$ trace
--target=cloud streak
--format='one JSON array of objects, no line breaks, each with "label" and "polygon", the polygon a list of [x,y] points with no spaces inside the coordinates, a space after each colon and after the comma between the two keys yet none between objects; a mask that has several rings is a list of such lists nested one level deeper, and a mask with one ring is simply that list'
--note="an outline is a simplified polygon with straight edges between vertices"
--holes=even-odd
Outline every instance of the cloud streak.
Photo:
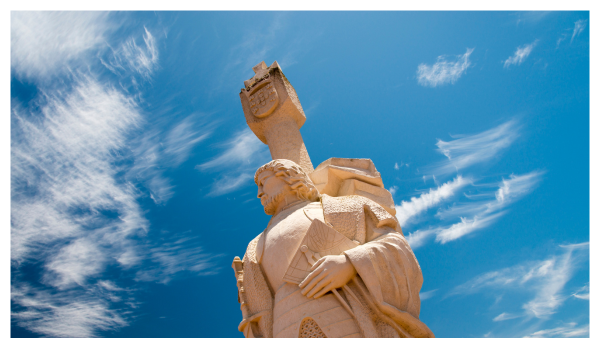
[{"label": "cloud streak", "polygon": [[523,316],[519,315],[511,314],[507,313],[504,312],[494,318],[493,321],[495,322],[508,320],[518,318]]},{"label": "cloud streak", "polygon": [[[124,148],[129,133],[136,128],[141,119],[138,107],[131,99],[111,87],[102,85],[91,78],[84,78],[74,86],[73,91],[63,96],[59,94],[46,94],[44,102],[40,105],[41,115],[31,118],[29,112],[17,106],[13,111],[12,175],[11,234],[12,260],[17,277],[20,267],[34,261],[42,262],[41,281],[47,287],[21,292],[27,283],[13,278],[13,301],[25,308],[13,314],[20,325],[42,334],[63,337],[90,337],[94,330],[123,325],[125,320],[108,308],[110,303],[89,293],[98,286],[92,279],[100,276],[109,263],[126,268],[139,260],[134,238],[145,233],[148,225],[136,200],[136,191],[132,186],[117,179],[118,169],[114,164],[119,160],[118,151]],[[115,213],[115,217],[105,217],[106,212]]]},{"label": "cloud streak", "polygon": [[418,66],[417,75],[418,83],[423,86],[428,87],[435,87],[449,83],[454,84],[465,72],[470,65],[469,57],[474,50],[468,48],[465,54],[459,55],[448,60],[448,57],[443,55],[438,57],[436,63],[432,65],[429,65],[422,63]]},{"label": "cloud streak", "polygon": [[249,128],[244,130],[236,134],[223,145],[225,149],[222,153],[215,158],[202,164],[197,165],[196,168],[201,171],[217,171],[221,172],[221,176],[214,182],[208,196],[219,196],[236,190],[243,186],[252,182],[253,172],[257,167],[265,163],[269,160],[268,149],[252,132]]},{"label": "cloud streak", "polygon": [[575,25],[573,31],[573,33],[571,39],[571,44],[575,38],[576,37],[586,28],[587,24],[587,20],[582,19],[577,21],[576,20]]},{"label": "cloud streak", "polygon": [[523,338],[539,338],[562,337],[566,338],[569,337],[589,337],[589,324],[585,325],[577,326],[577,323],[568,323],[567,325],[563,326],[556,327],[551,329],[540,330],[533,333],[529,335],[523,336]]},{"label": "cloud streak", "polygon": [[194,114],[186,117],[167,130],[162,122],[159,128],[147,131],[136,140],[136,145],[133,150],[134,156],[134,164],[128,172],[128,177],[142,182],[149,190],[150,196],[156,204],[164,204],[172,197],[174,188],[165,174],[170,169],[178,167],[188,159],[192,150],[200,143],[212,135],[214,124],[208,124],[204,123],[202,114]]},{"label": "cloud streak", "polygon": [[518,136],[518,132],[520,128],[515,120],[511,120],[496,127],[475,135],[459,137],[451,141],[438,140],[436,144],[438,151],[448,158],[448,162],[434,165],[426,169],[437,175],[447,174],[452,173],[465,168],[494,159],[498,155],[500,151],[509,147]]},{"label": "cloud streak", "polygon": [[104,65],[112,72],[120,76],[127,75],[132,72],[141,75],[145,80],[149,80],[158,66],[159,56],[159,52],[157,47],[155,38],[146,27],[144,27],[143,44],[138,45],[135,38],[131,37],[125,42],[120,45],[116,50],[112,50],[112,56],[107,61],[101,60]]},{"label": "cloud streak", "polygon": [[519,65],[526,60],[536,45],[538,41],[537,40],[533,42],[532,43],[523,45],[518,47],[514,54],[506,60],[504,62],[504,68],[508,68],[512,65]]},{"label": "cloud streak", "polygon": [[402,201],[400,205],[396,205],[396,216],[401,225],[404,227],[411,218],[438,204],[443,201],[448,199],[455,195],[454,193],[470,183],[470,180],[466,179],[459,175],[452,181],[447,182],[436,189],[430,189],[429,193],[424,193],[418,197],[412,197],[410,201]]},{"label": "cloud streak", "polygon": [[192,237],[178,236],[180,237],[157,245],[153,244],[148,247],[150,264],[153,267],[140,270],[136,275],[136,279],[140,281],[155,281],[165,284],[171,281],[177,275],[185,272],[197,275],[204,275],[217,273],[219,269],[212,261],[220,255],[212,255],[203,251],[201,247],[197,245],[196,238]]},{"label": "cloud streak", "polygon": [[473,210],[477,210],[477,214],[462,217],[460,222],[454,224],[447,228],[440,228],[436,235],[436,241],[442,244],[455,240],[475,231],[486,227],[493,223],[496,219],[504,214],[504,208],[530,192],[540,180],[542,173],[538,171],[519,176],[512,174],[508,180],[503,179],[499,188],[496,192],[494,200],[479,202]]},{"label": "cloud streak", "polygon": [[110,330],[126,326],[127,318],[122,309],[115,309],[110,304],[115,300],[119,300],[122,289],[116,288],[110,289],[110,284],[103,283],[85,293],[53,293],[47,290],[36,290],[26,284],[11,288],[11,298],[19,310],[12,313],[13,318],[17,319],[20,325],[35,333],[46,336],[65,338],[96,337],[95,330]]},{"label": "cloud streak", "polygon": [[456,287],[449,295],[475,293],[490,289],[520,291],[526,291],[534,296],[522,305],[523,315],[502,313],[493,320],[498,321],[524,316],[540,318],[547,318],[557,310],[568,297],[563,294],[564,287],[584,260],[589,256],[589,242],[559,247],[563,254],[553,255],[544,260],[538,261],[529,261],[511,267],[482,274],[463,284]]},{"label": "cloud streak", "polygon": [[530,173],[522,175],[511,175],[509,179],[503,179],[498,188],[494,194],[483,194],[490,197],[474,202],[456,205],[444,210],[437,211],[436,217],[443,219],[456,217],[460,217],[460,221],[449,226],[442,226],[425,229],[420,229],[409,234],[407,240],[413,249],[423,246],[429,240],[435,236],[435,241],[441,244],[445,244],[449,242],[454,241],[466,235],[484,228],[492,224],[505,213],[508,206],[527,194],[533,190],[541,178],[542,172],[535,171]]},{"label": "cloud streak", "polygon": [[[39,96],[23,107],[13,99],[11,115],[11,293],[12,317],[18,325],[43,336],[84,338],[97,336],[98,331],[113,330],[127,325],[131,318],[131,312],[137,305],[133,292],[105,279],[108,269],[128,272],[133,267],[149,281],[167,282],[182,272],[204,275],[211,266],[211,258],[203,253],[195,238],[184,238],[158,243],[145,239],[149,229],[149,224],[137,200],[141,194],[127,174],[140,162],[156,163],[142,156],[157,155],[173,168],[186,160],[194,146],[211,133],[196,129],[197,122],[191,117],[181,120],[167,133],[158,152],[150,151],[138,153],[128,151],[131,140],[145,122],[139,103],[140,92],[126,93],[117,86],[100,82],[101,75],[93,73],[91,69],[101,69],[100,60],[89,56],[101,54],[101,46],[110,27],[106,13],[46,12],[13,12],[12,39],[12,68],[16,76],[45,81],[67,71],[69,76],[58,79],[60,89],[38,88]],[[148,80],[158,67],[158,51],[154,37],[146,29],[142,46],[130,39],[117,50],[112,65],[122,71],[117,73],[129,79],[138,76]],[[153,175],[150,182],[162,190],[155,194],[164,197],[172,193],[161,175]],[[38,277],[33,278],[24,272],[32,269]]]},{"label": "cloud streak", "polygon": [[11,66],[17,76],[32,79],[39,79],[46,80],[51,76],[69,69],[85,64],[84,60],[98,47],[104,42],[112,27],[109,21],[109,14],[105,12],[30,12],[12,11],[11,16]]}]

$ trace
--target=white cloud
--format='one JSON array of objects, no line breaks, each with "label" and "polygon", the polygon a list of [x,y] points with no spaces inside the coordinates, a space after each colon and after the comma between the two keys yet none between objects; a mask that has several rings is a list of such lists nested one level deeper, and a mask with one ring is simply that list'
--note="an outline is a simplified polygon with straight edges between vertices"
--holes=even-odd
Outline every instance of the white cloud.
[{"label": "white cloud", "polygon": [[440,230],[437,228],[432,228],[434,229],[422,230],[417,230],[410,233],[406,238],[408,242],[413,250],[424,245],[429,238],[433,237]]},{"label": "white cloud", "polygon": [[412,197],[410,201],[402,201],[400,205],[395,206],[397,212],[396,217],[402,226],[404,227],[411,217],[417,215],[447,199],[453,196],[455,192],[459,190],[471,182],[459,175],[452,181],[447,182],[436,189],[430,189],[429,193],[424,193],[418,197]]},{"label": "white cloud", "polygon": [[36,290],[27,285],[11,288],[11,299],[21,310],[13,311],[11,315],[18,320],[18,324],[39,335],[66,338],[72,338],[93,337],[97,336],[95,330],[110,330],[122,327],[127,325],[127,319],[121,310],[111,308],[111,301],[122,289],[112,290],[98,287],[90,288],[90,293],[54,293]]},{"label": "white cloud", "polygon": [[[155,244],[144,244],[139,241],[147,234],[148,224],[137,201],[139,191],[121,175],[128,171],[129,158],[123,157],[133,131],[138,128],[142,120],[139,108],[132,98],[110,86],[101,84],[90,78],[83,78],[74,83],[72,91],[44,92],[42,97],[27,109],[13,103],[12,118],[11,170],[11,261],[14,269],[12,301],[18,308],[12,314],[17,324],[41,335],[61,337],[94,337],[96,331],[113,329],[126,325],[129,320],[114,308],[132,307],[130,302],[123,304],[116,293],[122,289],[110,281],[94,281],[105,273],[108,266],[127,270],[145,260],[155,261],[152,270],[164,282],[180,271],[200,273],[209,266],[209,258],[199,253],[199,246],[160,243],[160,251]],[[167,147],[169,155],[175,163],[189,150],[184,143],[191,143],[198,138],[169,139]],[[20,270],[31,263],[40,266],[38,284],[32,286],[20,279]]]},{"label": "white cloud", "polygon": [[520,65],[530,54],[533,49],[537,43],[537,40],[533,42],[532,43],[523,45],[518,47],[513,56],[509,57],[508,59],[504,61],[504,67],[507,68],[512,65]]},{"label": "white cloud", "polygon": [[211,160],[195,167],[202,171],[222,171],[221,175],[213,184],[209,193],[210,197],[225,194],[236,190],[246,184],[253,182],[252,180],[254,171],[261,165],[269,161],[268,148],[254,135],[250,129],[246,129],[233,136],[230,140],[225,143],[225,150],[222,154]]},{"label": "white cloud", "polygon": [[437,174],[448,174],[467,167],[494,159],[501,150],[510,146],[517,137],[519,128],[513,119],[496,127],[475,135],[460,137],[448,142],[440,140],[436,143],[439,152],[445,155],[450,162],[434,165],[430,170]]},{"label": "white cloud", "polygon": [[178,166],[186,160],[187,160],[191,151],[195,145],[209,137],[212,132],[211,127],[202,127],[199,122],[194,122],[195,117],[190,115],[171,129],[166,138],[164,152],[171,160],[170,166]]},{"label": "white cloud", "polygon": [[590,299],[589,290],[589,285],[585,285],[574,293],[572,296],[579,299],[588,300]]},{"label": "white cloud", "polygon": [[[476,201],[455,205],[449,208],[437,212],[436,217],[443,219],[451,218],[460,216],[460,222],[447,226],[441,226],[428,229],[414,231],[406,237],[413,250],[423,245],[434,236],[436,242],[443,244],[456,240],[468,234],[484,228],[490,225],[506,212],[505,208],[531,191],[541,179],[542,172],[535,171],[524,175],[511,175],[509,179],[503,179],[495,193],[482,194],[483,198]],[[446,183],[437,190],[424,194],[426,198],[414,199],[410,202],[403,202],[402,206],[397,206],[397,219],[406,219],[451,196],[454,191],[471,182],[463,179],[459,175],[454,181]]]},{"label": "white cloud", "polygon": [[511,174],[509,180],[503,179],[501,185],[497,191],[496,194],[497,207],[510,203],[530,192],[536,183],[537,184],[543,173],[538,171],[534,171],[523,175],[517,175]]},{"label": "white cloud", "polygon": [[159,54],[156,44],[156,40],[146,27],[144,27],[145,34],[143,36],[144,45],[138,45],[135,38],[130,38],[117,49],[112,51],[112,57],[107,61],[102,60],[103,64],[114,73],[118,75],[126,75],[132,71],[141,75],[144,79],[148,80],[152,75],[158,66]]},{"label": "white cloud", "polygon": [[150,259],[155,267],[138,271],[136,278],[141,281],[157,281],[161,283],[168,283],[176,275],[184,272],[193,273],[198,275],[213,274],[220,269],[211,261],[218,256],[205,253],[201,247],[193,240],[196,238],[182,237],[149,248],[150,254]]},{"label": "white cloud", "polygon": [[589,337],[589,324],[580,326],[576,326],[576,323],[569,323],[565,326],[561,326],[551,329],[540,330],[528,335],[522,337],[525,338],[538,338],[561,337],[565,338],[570,337]]},{"label": "white cloud", "polygon": [[[589,256],[588,251],[589,243],[581,243],[575,245],[561,246],[562,254],[558,256],[554,255],[542,261],[529,261],[507,268],[486,273],[476,277],[469,281],[455,288],[451,294],[463,294],[479,292],[488,292],[482,290],[493,289],[528,291],[534,297],[521,305],[524,310],[523,316],[546,318],[557,310],[568,296],[563,295],[563,290],[566,284],[572,277],[576,269],[578,269],[581,262]],[[508,319],[508,315],[501,314],[497,320]]]},{"label": "white cloud", "polygon": [[417,75],[418,83],[423,86],[435,87],[439,85],[450,83],[454,84],[463,74],[470,65],[469,57],[474,49],[470,49],[468,48],[465,54],[456,56],[452,61],[448,61],[446,56],[439,56],[436,63],[432,65],[428,65],[423,63],[418,66]]},{"label": "white cloud", "polygon": [[[12,296],[14,302],[24,309],[13,314],[20,325],[40,334],[61,337],[91,337],[94,330],[112,328],[124,325],[124,319],[110,309],[110,303],[94,295],[90,278],[104,271],[109,262],[123,265],[136,261],[133,238],[146,230],[147,224],[136,201],[136,192],[130,185],[115,178],[119,170],[113,164],[118,158],[118,151],[126,146],[127,134],[137,126],[141,118],[136,103],[116,90],[86,78],[76,84],[72,92],[65,95],[47,93],[39,114],[32,118],[30,112],[18,107],[13,109],[11,172],[12,176],[11,233],[12,263],[17,269],[31,261],[43,263],[41,282],[56,288],[52,292],[34,288],[24,294],[17,291],[27,285],[17,278],[13,282],[16,291]],[[113,212],[119,217],[105,217],[102,213],[108,211]],[[121,259],[128,254],[129,260]]]},{"label": "white cloud", "polygon": [[237,134],[230,140],[225,143],[226,150],[221,155],[209,161],[197,166],[199,170],[220,169],[237,166],[249,162],[255,157],[258,152],[265,150],[266,146],[256,137],[250,129],[245,129]]},{"label": "white cloud", "polygon": [[103,43],[108,32],[111,28],[108,18],[109,13],[96,11],[76,12],[65,11],[61,12],[38,12],[12,11],[11,16],[11,67],[18,76],[33,79],[45,79],[49,76],[59,73],[78,64],[84,65],[85,56],[92,56],[91,51]]},{"label": "white cloud", "polygon": [[[458,207],[460,211],[470,210],[476,213],[461,218],[460,222],[454,224],[447,228],[439,228],[436,237],[436,241],[443,244],[457,239],[470,233],[488,226],[504,213],[503,209],[520,198],[531,191],[540,180],[542,173],[537,171],[518,176],[513,174],[508,180],[503,179],[499,189],[496,191],[494,200],[484,200],[476,203],[472,203],[467,209]],[[442,213],[449,213],[447,211]]]},{"label": "white cloud", "polygon": [[420,300],[422,301],[430,298],[434,296],[438,289],[434,289],[426,292],[421,292],[419,295]]},{"label": "white cloud", "polygon": [[498,321],[503,321],[517,318],[522,317],[522,315],[512,314],[506,313],[504,312],[502,313],[493,319],[493,321],[497,322]]},{"label": "white cloud", "polygon": [[396,193],[398,188],[397,186],[393,186],[388,189],[392,196],[394,196]]},{"label": "white cloud", "polygon": [[[146,28],[141,43],[131,38],[115,50],[107,62],[96,58],[104,54],[108,32],[117,27],[108,22],[108,12],[12,12],[11,53],[13,75],[42,83],[55,75],[68,75],[50,83],[60,88],[38,87],[39,96],[24,107],[13,99],[11,123],[11,209],[12,317],[16,324],[40,335],[58,337],[95,337],[98,330],[113,330],[127,325],[136,302],[131,292],[106,279],[107,268],[125,270],[137,267],[137,273],[164,283],[183,271],[204,275],[212,267],[211,260],[192,240],[156,243],[144,239],[149,225],[137,200],[140,194],[127,174],[138,164],[152,166],[162,159],[168,168],[179,166],[187,159],[194,146],[210,135],[210,128],[188,116],[168,131],[158,144],[148,143],[143,152],[128,152],[134,135],[145,122],[135,98],[142,97],[139,91],[129,94],[99,80],[102,76],[93,72],[101,62],[121,77],[118,85],[129,79],[136,85],[136,77],[148,80],[157,69],[159,58],[156,40]],[[172,193],[168,180],[160,175],[145,176],[156,200],[167,199]],[[23,278],[23,270],[31,268],[33,263],[38,277],[33,284]]]},{"label": "white cloud", "polygon": [[556,45],[556,49],[558,49],[562,41],[564,41],[566,38],[566,34],[562,34],[564,35],[560,35],[562,36],[558,38]]},{"label": "white cloud", "polygon": [[440,228],[436,235],[436,241],[442,244],[458,239],[470,233],[488,226],[495,220],[504,213],[496,213],[485,217],[478,217],[477,215],[471,219],[465,217],[461,217],[461,221],[452,225],[447,228]]},{"label": "white cloud", "polygon": [[573,31],[572,37],[571,38],[571,42],[573,42],[574,38],[577,36],[586,28],[587,24],[587,20],[582,19],[577,21],[576,20],[575,25]]},{"label": "white cloud", "polygon": [[12,237],[13,259],[19,261],[24,259],[38,246],[46,247],[55,240],[77,238],[83,234],[91,222],[97,221],[99,210],[117,210],[122,219],[113,223],[128,234],[146,226],[130,186],[120,183],[115,179],[116,169],[111,165],[116,159],[115,152],[124,147],[127,135],[139,122],[141,118],[135,103],[130,99],[112,88],[103,86],[91,79],[86,79],[75,86],[74,91],[65,97],[47,94],[45,103],[41,109],[41,119],[26,118],[28,113],[17,107],[13,112],[12,179]]},{"label": "white cloud", "polygon": [[61,289],[67,288],[73,286],[73,284],[84,285],[89,277],[94,276],[103,271],[103,268],[106,263],[106,258],[96,243],[91,242],[88,238],[79,238],[71,243],[62,247],[57,254],[52,256],[46,266],[47,272],[45,277],[47,283]]},{"label": "white cloud", "polygon": [[166,203],[172,196],[174,191],[169,179],[165,177],[165,171],[179,166],[188,159],[193,148],[199,143],[207,139],[212,134],[213,124],[205,124],[202,120],[202,116],[197,114],[188,116],[164,132],[164,120],[157,124],[161,126],[147,131],[135,141],[136,145],[133,150],[135,163],[129,171],[128,177],[138,179],[149,189],[151,198],[158,204]]}]

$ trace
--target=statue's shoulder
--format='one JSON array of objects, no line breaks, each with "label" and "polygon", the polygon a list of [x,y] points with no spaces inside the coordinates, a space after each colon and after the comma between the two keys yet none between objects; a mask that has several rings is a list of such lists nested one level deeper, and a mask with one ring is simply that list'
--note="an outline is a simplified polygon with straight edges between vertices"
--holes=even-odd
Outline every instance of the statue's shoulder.
[{"label": "statue's shoulder", "polygon": [[250,241],[248,245],[244,256],[243,261],[256,261],[256,251],[257,245],[262,235],[262,233],[261,233],[252,240]]},{"label": "statue's shoulder", "polygon": [[358,195],[350,195],[334,197],[324,194],[322,196],[322,204],[325,213],[350,212],[362,212],[366,209],[375,214],[376,218],[381,219],[395,219],[393,215],[375,201],[366,197]]},{"label": "statue's shoulder", "polygon": [[400,229],[397,219],[378,203],[366,197],[358,195],[350,195],[334,197],[324,194],[323,193],[322,198],[323,211],[326,219],[331,220],[331,222],[346,223],[351,219],[365,220],[364,215],[367,214],[375,221],[375,227],[387,226],[393,229]]}]

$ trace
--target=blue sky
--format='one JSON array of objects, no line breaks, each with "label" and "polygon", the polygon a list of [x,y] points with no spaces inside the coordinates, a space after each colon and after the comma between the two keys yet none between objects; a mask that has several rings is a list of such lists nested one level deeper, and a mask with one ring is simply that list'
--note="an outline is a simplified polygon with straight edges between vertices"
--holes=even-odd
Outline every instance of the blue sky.
[{"label": "blue sky", "polygon": [[308,119],[301,131],[314,166],[331,157],[371,158],[394,197],[399,219],[423,270],[421,318],[438,337],[589,337],[589,12],[67,12],[11,13],[11,328],[13,337],[177,337],[199,336],[242,337],[236,328],[241,318],[231,260],[244,254],[247,243],[264,229],[269,219],[262,210],[252,178],[254,171],[270,159],[268,150],[246,126],[238,94],[256,63],[277,61],[298,93]]}]

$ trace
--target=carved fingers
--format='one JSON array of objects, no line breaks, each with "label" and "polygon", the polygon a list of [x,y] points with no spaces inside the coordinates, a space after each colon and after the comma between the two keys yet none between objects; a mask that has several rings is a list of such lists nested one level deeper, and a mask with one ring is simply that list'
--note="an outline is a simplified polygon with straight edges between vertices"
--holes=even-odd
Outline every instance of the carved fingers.
[{"label": "carved fingers", "polygon": [[332,255],[330,256],[326,256],[318,260],[312,267],[312,271],[299,286],[302,290],[301,293],[309,298],[311,297],[318,298],[335,288],[341,287],[349,282],[356,273],[355,268],[345,255]]},{"label": "carved fingers", "polygon": [[311,295],[315,293],[313,293],[309,296],[306,294],[310,291],[327,276],[327,271],[324,271],[319,269],[310,273],[300,285],[299,283],[299,287],[304,289],[300,292],[304,295],[307,295],[307,297],[313,296]]}]

